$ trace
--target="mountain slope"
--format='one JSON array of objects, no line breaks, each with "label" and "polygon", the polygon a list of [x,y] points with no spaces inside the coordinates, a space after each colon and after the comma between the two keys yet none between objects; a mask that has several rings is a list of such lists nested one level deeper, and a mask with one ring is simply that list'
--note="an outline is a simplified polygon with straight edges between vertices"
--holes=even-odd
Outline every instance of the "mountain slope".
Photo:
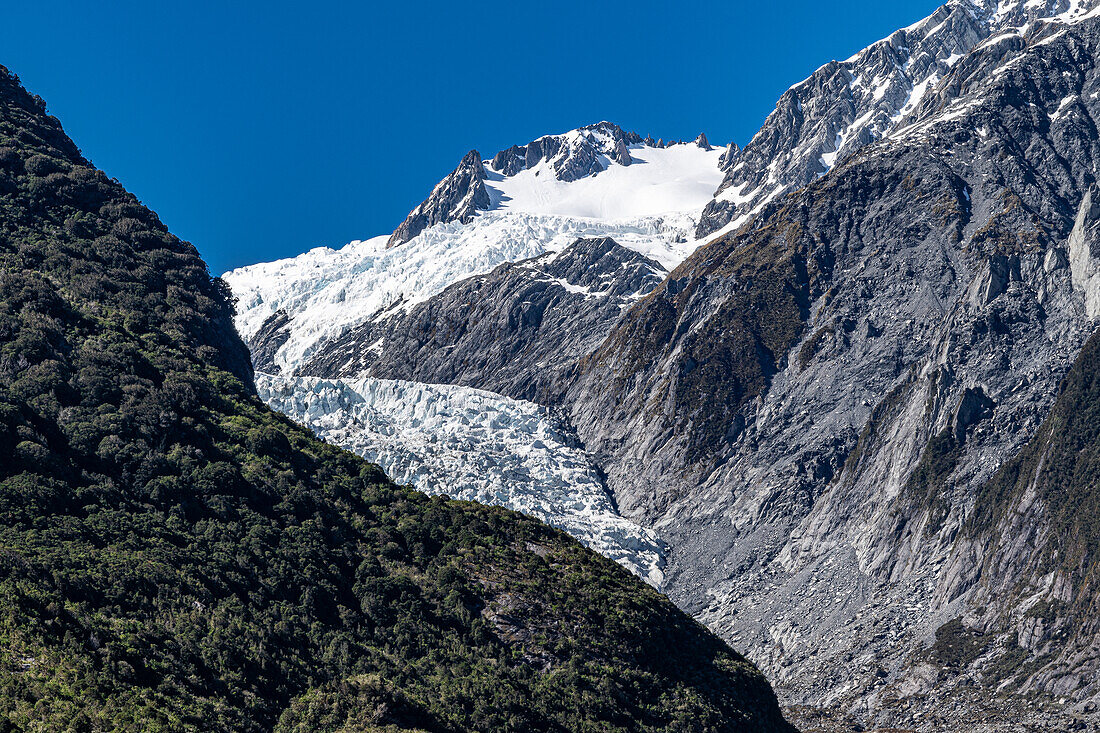
[{"label": "mountain slope", "polygon": [[342,377],[362,375],[427,383],[471,385],[516,398],[548,404],[580,359],[599,345],[627,307],[654,288],[666,273],[657,263],[606,238],[580,239],[560,252],[499,266],[492,273],[463,280],[424,302],[410,308],[372,319],[325,344],[300,370],[303,374]]},{"label": "mountain slope", "polygon": [[[642,141],[628,145],[629,165],[592,150],[594,171],[583,177],[559,179],[555,164],[572,171],[577,161],[565,153],[588,150],[587,136],[608,128],[625,140],[637,138],[605,122],[595,126],[539,140],[560,140],[558,154],[550,159],[532,158],[531,167],[501,164],[505,172],[494,170],[492,162],[480,164],[481,175],[470,174],[470,156],[411,213],[407,225],[425,211],[450,212],[431,219],[435,223],[396,245],[387,236],[352,243],[338,250],[318,248],[294,258],[242,268],[224,274],[241,306],[236,325],[255,353],[263,353],[266,371],[296,372],[317,350],[353,327],[391,315],[391,309],[415,306],[467,277],[487,274],[497,266],[563,250],[579,238],[608,238],[671,269],[700,244],[691,237],[698,213],[720,181],[722,152],[693,142],[664,146]],[[469,210],[454,202],[481,200],[484,192],[489,198],[485,210]]]},{"label": "mountain slope", "polygon": [[[987,512],[993,473],[1031,439],[1054,404],[1059,383],[1096,327],[1096,181],[1100,22],[1097,11],[1083,6],[1057,22],[1037,23],[974,46],[884,140],[863,147],[807,187],[764,205],[743,227],[698,250],[626,314],[568,392],[572,419],[625,513],[656,529],[671,546],[665,586],[675,600],[735,643],[743,644],[789,701],[857,712],[861,725],[908,726],[938,716],[942,730],[971,723],[951,700],[989,703],[986,722],[1019,720],[1019,704],[996,693],[1067,696],[1073,705],[1094,705],[1095,630],[1087,623],[1074,626],[1073,652],[1056,653],[1055,618],[1044,609],[1073,597],[1088,607],[1096,601],[1088,571],[1060,581],[1043,553],[1071,551],[1078,561],[1093,562],[1057,514],[992,515],[975,535],[968,528]],[[1023,590],[1033,609],[1029,617],[1013,599]],[[1089,505],[1087,480],[1071,505]],[[1062,525],[1062,536],[1033,528]]]},{"label": "mountain slope", "polygon": [[[524,392],[570,421],[622,514],[656,533],[668,547],[662,589],[767,671],[785,701],[854,726],[931,730],[1066,730],[1080,712],[1097,721],[1095,587],[1086,377],[1065,380],[1080,416],[1056,406],[1060,385],[1074,363],[1086,363],[1100,308],[1100,206],[1095,204],[1100,142],[1100,10],[1094,0],[952,0],[932,15],[791,88],[745,150],[729,149],[716,163],[724,179],[694,230],[677,249],[664,282],[601,324],[608,336],[592,348],[594,330],[553,328],[555,343],[584,344],[584,356],[565,348],[549,369],[471,328],[464,307],[481,295],[517,307],[544,272],[535,266],[503,292],[504,272],[449,284],[396,315],[375,310],[365,321],[389,322],[409,340],[406,359],[377,359],[368,338],[320,339],[314,373],[395,368],[394,376]],[[570,182],[558,181],[541,162],[547,214],[600,214],[613,176],[633,176],[646,166],[613,164]],[[508,198],[527,207],[539,202],[523,189],[526,157],[514,151],[486,165],[485,190],[514,186]],[[505,215],[503,195],[453,235],[487,230]],[[285,318],[300,318],[311,309],[291,307]],[[424,231],[440,237],[453,223]],[[499,380],[485,365],[505,366]]]},{"label": "mountain slope", "polygon": [[170,235],[152,213],[86,162],[41,105],[4,69],[0,75],[0,525],[0,715],[8,729],[375,730],[787,730],[768,686],[756,670],[650,588],[555,530],[511,512],[425,496],[390,483],[377,468],[323,442],[263,406],[256,396],[246,352],[230,326],[231,308],[225,286],[210,278],[195,249]]}]

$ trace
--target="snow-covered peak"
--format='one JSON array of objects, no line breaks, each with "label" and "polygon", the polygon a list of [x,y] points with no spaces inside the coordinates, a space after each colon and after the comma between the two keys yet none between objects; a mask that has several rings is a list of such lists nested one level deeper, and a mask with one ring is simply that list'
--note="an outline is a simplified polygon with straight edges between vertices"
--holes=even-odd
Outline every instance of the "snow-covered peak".
[{"label": "snow-covered peak", "polygon": [[[391,247],[408,241],[430,226],[457,221],[468,222],[477,211],[505,209],[516,212],[579,216],[605,219],[656,215],[673,211],[700,210],[721,178],[722,165],[728,165],[734,147],[716,154],[702,133],[691,143],[666,144],[625,131],[613,123],[604,121],[558,134],[542,136],[522,146],[514,145],[501,151],[482,166],[477,151],[471,151],[453,172],[437,185],[427,199],[412,210],[388,241]],[[627,203],[630,188],[641,192],[641,200]],[[632,171],[637,164],[644,164],[641,173]],[[595,198],[595,203],[580,203]]]},{"label": "snow-covered peak", "polygon": [[782,94],[774,111],[729,168],[721,185],[701,216],[697,236],[704,237],[738,225],[780,194],[806,185],[866,145],[884,137],[908,119],[923,99],[949,75],[958,62],[980,45],[1006,34],[1019,34],[1039,22],[1075,22],[1089,15],[1098,0],[951,0],[929,16],[874,43],[845,60],[829,62]]},{"label": "snow-covered peak", "polygon": [[392,234],[387,242],[389,248],[408,241],[430,226],[454,221],[467,222],[480,210],[488,208],[490,201],[484,185],[485,175],[481,155],[475,150],[471,150],[462,159],[456,169],[434,187],[431,195],[414,209]]},{"label": "snow-covered peak", "polygon": [[[284,338],[272,360],[285,373],[291,373],[325,342],[338,337],[345,331],[394,307],[407,307],[432,296],[461,279],[488,272],[498,265],[561,250],[581,237],[609,237],[671,269],[695,250],[696,217],[722,179],[721,161],[737,149],[710,148],[704,136],[698,141],[657,146],[606,122],[555,136],[544,136],[531,165],[516,166],[509,175],[494,168],[501,156],[485,164],[474,151],[434,190],[438,195],[419,206],[394,235],[351,244],[341,249],[318,248],[293,258],[243,268],[224,274],[238,300],[237,328],[247,341],[269,323],[286,321]],[[629,165],[599,152],[600,173],[570,180],[560,179],[556,168],[565,153],[587,145],[605,151],[613,144],[624,144]]]}]

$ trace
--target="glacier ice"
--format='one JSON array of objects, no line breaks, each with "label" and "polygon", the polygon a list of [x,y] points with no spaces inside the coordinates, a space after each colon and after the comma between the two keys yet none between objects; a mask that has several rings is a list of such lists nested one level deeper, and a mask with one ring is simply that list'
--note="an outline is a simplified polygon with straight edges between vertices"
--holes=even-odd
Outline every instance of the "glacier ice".
[{"label": "glacier ice", "polygon": [[620,515],[605,489],[598,470],[560,422],[542,406],[467,387],[367,378],[347,380],[256,374],[257,390],[267,404],[304,424],[324,439],[347,448],[382,467],[397,482],[410,484],[427,493],[507,507],[528,514],[569,533],[590,548],[619,563],[659,589],[666,548],[653,531],[640,527]]}]

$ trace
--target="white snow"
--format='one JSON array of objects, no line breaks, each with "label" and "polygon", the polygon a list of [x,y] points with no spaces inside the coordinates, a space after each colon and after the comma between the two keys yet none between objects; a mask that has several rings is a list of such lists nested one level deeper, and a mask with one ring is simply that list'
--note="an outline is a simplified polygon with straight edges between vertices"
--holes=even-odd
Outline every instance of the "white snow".
[{"label": "white snow", "polygon": [[486,166],[490,195],[496,210],[533,214],[595,219],[603,221],[641,218],[681,212],[699,212],[709,201],[724,176],[718,167],[723,147],[707,151],[691,143],[673,145],[664,149],[639,145],[628,147],[633,164],[625,166],[609,161],[604,172],[571,182],[558,181],[546,162],[507,178]]},{"label": "white snow", "polygon": [[1066,113],[1067,108],[1077,101],[1077,95],[1069,95],[1062,99],[1057,110],[1050,115],[1051,123],[1057,120]]},{"label": "white snow", "polygon": [[640,527],[619,515],[606,491],[595,465],[544,407],[473,388],[376,379],[336,380],[280,377],[258,373],[256,380],[261,397],[272,407],[305,424],[323,438],[344,447],[381,466],[397,482],[411,484],[423,492],[511,508],[533,516],[570,533],[587,546],[616,561],[658,588],[663,580],[664,545],[652,531]]},{"label": "white snow", "polygon": [[844,143],[844,133],[837,133],[833,145],[833,151],[823,153],[820,157],[822,163],[827,169],[831,169],[835,163],[837,157]]}]

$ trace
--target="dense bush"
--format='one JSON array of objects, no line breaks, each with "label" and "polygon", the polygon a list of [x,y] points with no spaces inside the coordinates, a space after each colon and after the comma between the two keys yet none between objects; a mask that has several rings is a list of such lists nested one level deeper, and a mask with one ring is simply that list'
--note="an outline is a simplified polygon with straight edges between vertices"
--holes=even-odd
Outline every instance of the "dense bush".
[{"label": "dense bush", "polygon": [[151,212],[83,159],[53,118],[0,67],[0,423],[0,730],[585,730],[783,730],[773,694],[756,670],[663,598],[609,561],[590,553],[564,535],[512,512],[425,496],[390,483],[375,467],[322,442],[264,407],[254,394],[247,353],[231,327],[231,305],[225,284],[211,278],[193,247],[174,238]]}]

